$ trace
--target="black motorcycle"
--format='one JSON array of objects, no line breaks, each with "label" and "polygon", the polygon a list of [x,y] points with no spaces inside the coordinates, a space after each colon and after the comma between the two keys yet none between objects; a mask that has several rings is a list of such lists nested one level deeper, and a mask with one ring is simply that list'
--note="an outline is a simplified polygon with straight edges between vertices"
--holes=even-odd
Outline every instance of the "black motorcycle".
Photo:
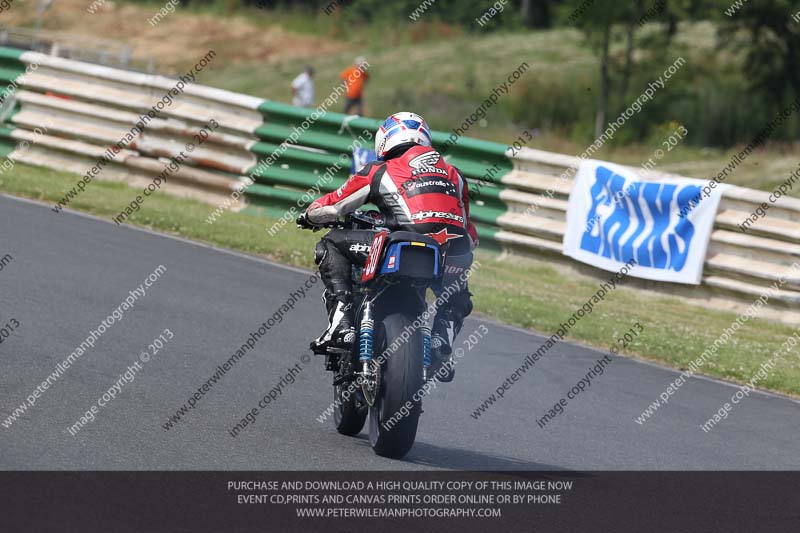
[{"label": "black motorcycle", "polygon": [[357,341],[351,350],[329,347],[325,349],[326,369],[333,372],[335,426],[339,433],[354,437],[361,432],[368,414],[370,419],[369,435],[372,448],[380,456],[400,458],[406,455],[413,445],[422,408],[423,385],[441,363],[431,353],[428,305],[425,300],[427,289],[440,281],[445,255],[438,242],[424,234],[402,231],[391,231],[383,227],[383,219],[379,212],[356,212],[346,216],[346,220],[324,225],[329,228],[368,229],[376,231],[364,267],[353,266],[353,300]]}]

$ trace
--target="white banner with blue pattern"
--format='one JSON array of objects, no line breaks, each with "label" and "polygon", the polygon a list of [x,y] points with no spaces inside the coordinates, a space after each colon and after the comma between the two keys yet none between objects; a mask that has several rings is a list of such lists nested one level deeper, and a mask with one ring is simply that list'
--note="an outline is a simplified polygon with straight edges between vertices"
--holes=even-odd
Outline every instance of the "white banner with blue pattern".
[{"label": "white banner with blue pattern", "polygon": [[700,285],[705,257],[722,191],[727,186],[714,184],[712,189],[707,181],[685,178],[664,178],[656,180],[645,180],[633,169],[610,163],[594,160],[584,160],[580,165],[569,200],[566,229],[563,242],[565,255],[608,271],[619,271],[631,258],[637,262],[628,275],[646,279]]}]

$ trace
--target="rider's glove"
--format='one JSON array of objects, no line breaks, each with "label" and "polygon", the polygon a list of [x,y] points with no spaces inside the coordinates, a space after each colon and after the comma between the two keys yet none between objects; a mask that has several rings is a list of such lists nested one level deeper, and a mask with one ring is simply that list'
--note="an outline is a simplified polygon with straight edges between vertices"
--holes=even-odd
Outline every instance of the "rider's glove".
[{"label": "rider's glove", "polygon": [[297,227],[304,229],[314,229],[317,227],[309,221],[307,213],[303,212],[297,217],[296,221]]}]

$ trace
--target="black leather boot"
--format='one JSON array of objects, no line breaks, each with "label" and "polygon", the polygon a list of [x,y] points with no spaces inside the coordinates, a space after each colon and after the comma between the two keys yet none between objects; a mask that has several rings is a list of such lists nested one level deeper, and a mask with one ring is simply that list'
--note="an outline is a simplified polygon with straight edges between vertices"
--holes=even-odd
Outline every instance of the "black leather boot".
[{"label": "black leather boot", "polygon": [[316,352],[321,351],[328,347],[348,349],[352,347],[356,337],[354,325],[352,295],[349,291],[340,291],[332,296],[327,290],[324,295],[329,314],[329,326],[320,336],[311,343],[311,348]]}]

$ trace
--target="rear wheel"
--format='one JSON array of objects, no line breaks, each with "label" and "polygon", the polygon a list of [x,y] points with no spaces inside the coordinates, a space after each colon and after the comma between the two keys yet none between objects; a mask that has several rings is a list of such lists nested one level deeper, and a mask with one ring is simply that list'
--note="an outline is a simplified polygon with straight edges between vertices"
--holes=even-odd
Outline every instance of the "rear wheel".
[{"label": "rear wheel", "polygon": [[[401,458],[409,452],[414,443],[421,410],[421,401],[416,401],[412,398],[421,388],[423,384],[422,354],[423,344],[422,334],[419,329],[412,327],[412,321],[402,314],[392,314],[384,318],[376,339],[376,354],[388,353],[381,365],[381,383],[375,403],[370,409],[370,442],[375,453],[381,456],[393,458]],[[398,348],[392,352],[386,351],[394,342],[398,342]],[[403,336],[408,330],[411,334],[404,343]]]}]

